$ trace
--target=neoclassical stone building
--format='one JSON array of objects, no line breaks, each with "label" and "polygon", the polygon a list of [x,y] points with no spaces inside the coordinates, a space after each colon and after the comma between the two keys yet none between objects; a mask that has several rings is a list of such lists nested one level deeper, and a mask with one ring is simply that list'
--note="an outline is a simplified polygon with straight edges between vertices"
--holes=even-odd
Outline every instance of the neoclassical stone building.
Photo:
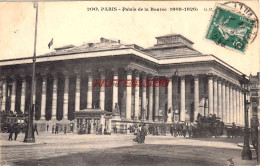
[{"label": "neoclassical stone building", "polygon": [[[128,124],[141,121],[152,123],[162,121],[169,123],[180,121],[194,122],[199,112],[201,115],[215,114],[219,117],[227,124],[234,122],[239,125],[244,125],[244,102],[240,84],[239,82],[242,78],[242,73],[213,55],[205,55],[192,48],[193,42],[181,35],[177,34],[172,34],[156,37],[157,43],[153,46],[149,48],[143,48],[134,44],[128,45],[120,43],[120,41],[114,41],[103,38],[97,43],[89,43],[79,46],[75,46],[71,45],[59,48],[55,48],[55,51],[42,55],[37,56],[36,67],[36,92],[33,99],[35,103],[35,121],[41,123],[50,123],[50,125],[57,123],[63,123],[68,124],[74,122],[75,112],[79,112],[92,110],[103,110],[109,112],[113,111],[117,102],[119,109],[119,116],[113,120],[109,120],[110,124],[115,122],[119,123]],[[5,60],[0,60],[0,65],[2,88],[1,109],[25,112],[28,108],[31,83],[31,69],[32,59],[29,55],[28,58],[24,58]],[[123,81],[117,86],[117,80],[133,80],[131,79],[146,82],[153,79],[168,80],[169,84],[165,87],[161,86],[150,86],[146,87],[140,86],[123,86]],[[93,86],[94,83],[103,79],[110,80],[114,79],[112,86],[105,87]],[[84,115],[82,120],[78,119],[75,123],[85,123]]]}]

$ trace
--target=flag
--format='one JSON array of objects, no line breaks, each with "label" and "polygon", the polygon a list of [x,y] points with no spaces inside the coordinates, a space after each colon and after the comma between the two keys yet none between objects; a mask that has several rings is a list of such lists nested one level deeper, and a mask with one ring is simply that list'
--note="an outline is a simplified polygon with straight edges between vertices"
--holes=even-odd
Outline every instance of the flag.
[{"label": "flag", "polygon": [[34,3],[34,8],[38,8],[38,2],[34,2],[33,5]]},{"label": "flag", "polygon": [[48,45],[49,49],[50,49],[50,48],[53,44],[53,38],[52,38]]}]

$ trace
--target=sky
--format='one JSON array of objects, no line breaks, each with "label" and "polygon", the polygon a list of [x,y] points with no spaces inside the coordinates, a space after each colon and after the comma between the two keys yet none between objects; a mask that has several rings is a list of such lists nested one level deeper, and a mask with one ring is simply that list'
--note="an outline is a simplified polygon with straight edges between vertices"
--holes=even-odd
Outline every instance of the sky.
[{"label": "sky", "polygon": [[[205,38],[210,21],[216,5],[224,2],[210,1],[179,1],[169,2],[165,1],[161,2],[142,2],[138,1],[120,2],[91,1],[87,2],[81,1],[76,1],[72,2],[39,2],[38,28],[37,41],[37,55],[41,55],[49,52],[53,50],[48,48],[48,44],[53,37],[53,47],[58,47],[70,44],[79,45],[85,43],[98,41],[102,37],[119,40],[126,44],[136,44],[146,48],[152,46],[157,43],[154,37],[172,33],[181,34],[195,43],[192,47],[204,54],[212,54],[219,58],[240,71],[248,75],[260,72],[260,41],[259,34],[254,42],[248,45],[245,53],[243,53],[219,46]],[[33,50],[35,23],[35,10],[32,2],[0,2],[0,60],[25,57],[29,57],[33,55]],[[113,7],[118,9],[129,8],[162,8],[166,8],[168,11],[100,11],[103,7]],[[252,9],[259,18],[259,2],[255,1],[244,1],[244,3]],[[169,11],[170,8],[175,8],[178,7],[186,7],[197,8],[199,11]],[[205,11],[204,8],[212,8],[212,11]],[[94,11],[90,9],[97,7],[99,11]]]}]

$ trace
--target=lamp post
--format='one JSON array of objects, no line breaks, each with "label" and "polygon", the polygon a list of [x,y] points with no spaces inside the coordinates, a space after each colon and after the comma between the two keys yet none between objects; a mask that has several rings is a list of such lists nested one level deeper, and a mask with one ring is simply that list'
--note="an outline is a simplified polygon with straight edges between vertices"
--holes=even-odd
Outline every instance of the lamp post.
[{"label": "lamp post", "polygon": [[35,139],[33,129],[33,118],[34,108],[35,106],[33,102],[33,95],[35,92],[35,86],[34,88],[35,82],[35,69],[36,55],[36,51],[37,35],[37,31],[38,13],[38,2],[34,3],[34,8],[36,8],[36,15],[35,30],[34,47],[33,61],[32,66],[32,75],[31,86],[30,101],[30,105],[28,111],[28,122],[27,129],[25,135],[24,142],[29,143],[35,143]]},{"label": "lamp post", "polygon": [[243,79],[240,82],[242,89],[242,90],[244,94],[244,102],[245,108],[244,106],[245,121],[244,138],[244,144],[242,154],[242,160],[252,160],[252,153],[250,149],[249,140],[248,118],[248,110],[250,105],[250,101],[249,103],[247,99],[246,101],[246,94],[250,91],[248,90],[249,88],[248,89],[249,80],[245,78],[247,77],[244,75],[242,75]]}]

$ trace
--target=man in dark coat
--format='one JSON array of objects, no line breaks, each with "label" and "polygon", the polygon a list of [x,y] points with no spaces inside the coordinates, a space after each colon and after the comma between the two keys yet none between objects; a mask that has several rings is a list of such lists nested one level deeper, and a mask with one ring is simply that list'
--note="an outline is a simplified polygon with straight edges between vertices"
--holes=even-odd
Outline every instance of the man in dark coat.
[{"label": "man in dark coat", "polygon": [[145,127],[145,123],[144,125],[142,125],[140,133],[141,141],[141,143],[144,143],[145,141],[145,137],[147,133],[147,131]]},{"label": "man in dark coat", "polygon": [[171,124],[170,129],[171,136],[173,136],[173,133],[174,129],[172,125]]},{"label": "man in dark coat", "polygon": [[47,124],[47,131],[48,133],[49,125],[49,124]]},{"label": "man in dark coat", "polygon": [[88,124],[88,134],[91,134],[91,124]]},{"label": "man in dark coat", "polygon": [[55,130],[55,134],[58,134],[58,124],[56,124]]},{"label": "man in dark coat", "polygon": [[35,123],[34,128],[34,132],[36,132],[38,136],[37,123]]},{"label": "man in dark coat", "polygon": [[52,134],[54,134],[55,128],[54,124],[52,127]]},{"label": "man in dark coat", "polygon": [[14,130],[13,123],[9,126],[8,131],[9,129],[9,139],[7,140],[13,140],[13,138],[12,138]]},{"label": "man in dark coat", "polygon": [[67,128],[65,124],[64,127],[64,134],[66,134],[67,130],[66,132]]},{"label": "man in dark coat", "polygon": [[15,124],[14,130],[15,136],[14,140],[18,139],[17,138],[19,133],[20,133],[21,129],[19,124],[17,124],[16,126]]}]

